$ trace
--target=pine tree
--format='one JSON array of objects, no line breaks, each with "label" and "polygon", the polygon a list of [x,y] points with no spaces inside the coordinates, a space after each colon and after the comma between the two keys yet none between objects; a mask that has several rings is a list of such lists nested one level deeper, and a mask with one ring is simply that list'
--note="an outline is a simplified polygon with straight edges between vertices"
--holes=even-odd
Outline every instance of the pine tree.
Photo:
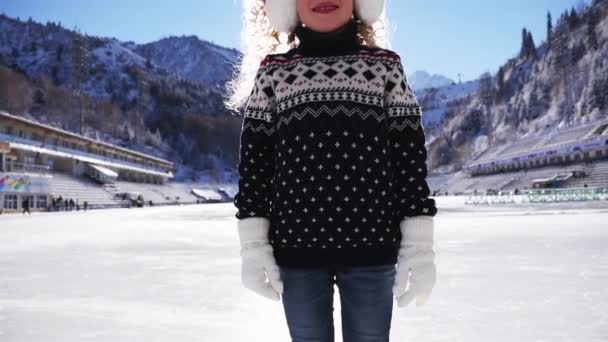
[{"label": "pine tree", "polygon": [[570,13],[566,8],[562,14],[561,19],[561,23],[563,23],[567,24],[569,19]]},{"label": "pine tree", "polygon": [[56,49],[56,62],[60,64],[63,58],[64,45],[63,44],[59,44]]},{"label": "pine tree", "polygon": [[532,34],[529,30],[528,33],[527,38],[527,42],[528,56],[526,57],[531,57],[535,59],[537,58],[537,52],[534,40],[533,39]]},{"label": "pine tree", "polygon": [[501,66],[498,71],[496,76],[497,86],[497,99],[502,101],[505,97],[505,89],[504,70],[503,66]]},{"label": "pine tree", "polygon": [[553,27],[551,14],[549,11],[547,14],[547,45],[549,49],[551,49],[551,45],[553,32]]},{"label": "pine tree", "polygon": [[527,29],[524,27],[522,30],[522,40],[520,52],[520,58],[526,58],[528,55],[528,36]]},{"label": "pine tree", "polygon": [[590,105],[591,109],[596,108],[600,110],[605,110],[608,98],[606,95],[608,84],[608,78],[599,78],[594,81],[592,87],[590,99]]},{"label": "pine tree", "polygon": [[492,104],[494,99],[494,90],[492,82],[492,77],[490,73],[486,72],[480,77],[479,84],[479,94],[482,105],[488,106]]},{"label": "pine tree", "polygon": [[559,25],[553,35],[553,40],[552,44],[554,53],[552,64],[558,70],[563,70],[567,68],[570,64],[570,50],[568,44],[568,38],[565,26],[563,25]]},{"label": "pine tree", "polygon": [[51,68],[51,78],[53,82],[54,85],[59,85],[59,72],[58,67],[57,65],[53,65]]},{"label": "pine tree", "polygon": [[603,85],[602,92],[604,99],[605,102],[608,106],[608,75],[607,77],[605,73]]},{"label": "pine tree", "polygon": [[572,63],[575,64],[579,61],[584,57],[586,53],[586,49],[585,44],[581,41],[580,41],[574,45],[572,53]]},{"label": "pine tree", "polygon": [[522,31],[522,43],[520,53],[520,58],[531,58],[529,57],[535,58],[537,57],[537,53],[534,41],[532,35],[532,33],[525,28],[523,28]]},{"label": "pine tree", "polygon": [[569,26],[571,30],[575,29],[579,24],[579,18],[577,13],[573,6],[567,18]]},{"label": "pine tree", "polygon": [[599,44],[597,35],[596,28],[600,21],[600,15],[596,8],[591,8],[588,12],[588,19],[587,32],[588,42],[591,50],[596,50],[599,48]]},{"label": "pine tree", "polygon": [[538,96],[538,87],[536,83],[535,83],[529,99],[527,108],[528,112],[528,120],[532,120],[540,116],[540,113],[543,109],[543,105]]}]

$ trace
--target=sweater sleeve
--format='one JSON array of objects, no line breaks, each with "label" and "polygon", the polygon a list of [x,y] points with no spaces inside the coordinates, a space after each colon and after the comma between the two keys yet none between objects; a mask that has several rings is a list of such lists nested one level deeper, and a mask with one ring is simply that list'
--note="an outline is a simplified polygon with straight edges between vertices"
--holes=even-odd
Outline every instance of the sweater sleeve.
[{"label": "sweater sleeve", "polygon": [[397,57],[389,70],[386,80],[384,102],[389,128],[389,140],[394,172],[393,186],[396,203],[396,216],[402,224],[408,219],[416,217],[410,223],[417,222],[415,226],[425,226],[417,224],[427,219],[431,219],[437,212],[435,201],[429,197],[430,193],[429,187],[426,179],[427,175],[427,151],[425,145],[425,135],[422,124],[422,111],[407,79],[401,59]]},{"label": "sweater sleeve", "polygon": [[268,76],[265,59],[261,63],[255,77],[254,85],[247,101],[245,108],[240,137],[239,160],[237,168],[239,173],[238,180],[238,190],[232,201],[237,209],[235,216],[238,220],[253,217],[270,218],[272,186],[274,175],[274,149],[276,108],[276,101],[273,86]]}]

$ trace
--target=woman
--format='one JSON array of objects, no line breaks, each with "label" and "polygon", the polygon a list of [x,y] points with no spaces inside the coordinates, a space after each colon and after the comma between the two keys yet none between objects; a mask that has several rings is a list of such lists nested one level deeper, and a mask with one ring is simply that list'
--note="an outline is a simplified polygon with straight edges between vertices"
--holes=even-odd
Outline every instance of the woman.
[{"label": "woman", "polygon": [[[250,3],[245,8],[245,55],[236,78],[229,85],[229,107],[237,108],[246,101],[241,137],[238,191],[234,198],[242,258],[242,281],[246,287],[265,297],[282,301],[292,341],[334,341],[333,284],[340,290],[344,341],[388,341],[394,296],[401,308],[416,298],[421,305],[430,294],[436,279],[433,246],[434,216],[438,212],[426,181],[426,149],[420,107],[408,82],[398,53],[378,46],[384,39],[373,27],[383,22],[384,0],[267,0]],[[280,45],[288,45],[287,52],[277,53]]]}]

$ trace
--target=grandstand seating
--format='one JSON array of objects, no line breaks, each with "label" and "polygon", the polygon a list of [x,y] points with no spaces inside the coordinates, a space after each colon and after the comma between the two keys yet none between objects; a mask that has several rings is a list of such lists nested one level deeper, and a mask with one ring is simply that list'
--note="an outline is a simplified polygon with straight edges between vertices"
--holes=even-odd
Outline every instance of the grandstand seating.
[{"label": "grandstand seating", "polygon": [[195,202],[199,198],[191,192],[192,184],[182,183],[176,183],[170,182],[166,184],[165,183],[165,187],[159,190],[164,192],[164,194],[173,197],[179,196],[181,202]]},{"label": "grandstand seating", "polygon": [[50,193],[55,197],[72,198],[82,205],[86,199],[91,207],[102,207],[125,206],[129,206],[129,201],[121,198],[115,195],[123,193],[141,194],[146,203],[151,200],[155,204],[197,203],[198,197],[191,193],[192,184],[178,183],[167,183],[163,185],[158,184],[138,183],[123,181],[117,181],[113,183],[101,185],[87,178],[75,177],[67,174],[56,172],[51,172],[52,178],[50,182]]},{"label": "grandstand seating", "polygon": [[115,198],[113,194],[107,191],[97,183],[91,180],[84,178],[78,178],[67,174],[56,172],[51,172],[52,179],[50,182],[50,194],[56,197],[70,198],[82,205],[86,200],[91,207],[98,206],[114,206],[126,204],[127,203],[122,200]]},{"label": "grandstand seating", "polygon": [[552,147],[563,144],[575,142],[587,138],[603,134],[608,134],[608,123],[604,121],[593,124],[588,124],[572,128],[563,129],[548,133],[544,133],[529,137],[519,139],[511,143],[497,145],[488,147],[485,151],[478,153],[475,157],[471,159],[470,163],[486,162],[505,157],[511,157],[519,155],[524,155],[533,151]]},{"label": "grandstand seating", "polygon": [[530,150],[530,147],[536,145],[539,141],[543,139],[543,137],[536,136],[534,137],[530,137],[517,140],[511,144],[507,145],[505,148],[500,151],[500,155],[508,155],[521,154]]},{"label": "grandstand seating", "polygon": [[506,144],[495,146],[491,146],[485,151],[477,155],[472,161],[476,162],[480,162],[493,160],[500,156],[516,155],[522,153],[527,152],[531,150],[531,146],[538,146],[541,142],[547,138],[539,135],[538,136],[525,138],[518,140],[511,144]]},{"label": "grandstand seating", "polygon": [[[534,180],[550,178],[559,174],[567,172],[582,171],[589,173],[590,171],[586,170],[584,166],[578,165],[573,165],[568,167],[557,167],[553,166],[523,171],[509,172],[473,177],[463,173],[459,173],[447,181],[437,182],[433,176],[429,176],[428,181],[432,191],[455,193],[463,193],[467,191],[477,190],[482,192],[490,189],[501,190],[527,189],[531,188]],[[565,186],[572,186],[573,182],[579,178],[571,178],[565,184]]]},{"label": "grandstand seating", "polygon": [[[560,186],[569,188],[578,187],[583,187],[585,184],[590,187],[608,187],[608,160],[602,160],[584,164],[575,164],[564,167],[556,166],[549,166],[522,171],[507,172],[473,177],[461,172],[455,174],[448,178],[444,176],[429,176],[427,180],[432,191],[439,191],[439,193],[443,193],[447,191],[452,194],[475,190],[483,192],[489,189],[500,190],[528,189],[532,187],[533,181],[539,179],[547,179],[556,176],[566,178]],[[573,173],[576,171],[586,175],[582,177],[563,177],[567,173]]]},{"label": "grandstand seating", "polygon": [[549,147],[562,144],[571,142],[576,141],[585,137],[588,135],[592,128],[592,127],[586,126],[580,127],[563,131],[551,136],[551,137],[542,147]]},{"label": "grandstand seating", "polygon": [[608,161],[599,161],[586,164],[583,170],[587,176],[579,178],[572,178],[567,181],[566,186],[569,187],[583,187],[585,184],[590,187],[608,187]]}]

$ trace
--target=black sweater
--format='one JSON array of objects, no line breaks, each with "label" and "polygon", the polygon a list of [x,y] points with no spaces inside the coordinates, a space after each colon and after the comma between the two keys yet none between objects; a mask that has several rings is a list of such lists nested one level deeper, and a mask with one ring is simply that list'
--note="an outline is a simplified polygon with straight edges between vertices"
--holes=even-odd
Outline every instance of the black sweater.
[{"label": "black sweater", "polygon": [[235,216],[239,220],[255,217],[267,218],[270,222],[269,239],[278,265],[296,267],[347,266],[364,266],[396,263],[401,239],[400,221],[422,215],[433,217],[437,211],[434,200],[428,197],[425,137],[421,121],[421,109],[407,80],[399,55],[391,50],[364,46],[358,43],[356,26],[352,20],[339,30],[329,33],[319,33],[301,26],[296,29],[299,45],[285,53],[267,55],[261,63],[245,109],[240,144],[238,191],[233,202],[238,210]]}]

